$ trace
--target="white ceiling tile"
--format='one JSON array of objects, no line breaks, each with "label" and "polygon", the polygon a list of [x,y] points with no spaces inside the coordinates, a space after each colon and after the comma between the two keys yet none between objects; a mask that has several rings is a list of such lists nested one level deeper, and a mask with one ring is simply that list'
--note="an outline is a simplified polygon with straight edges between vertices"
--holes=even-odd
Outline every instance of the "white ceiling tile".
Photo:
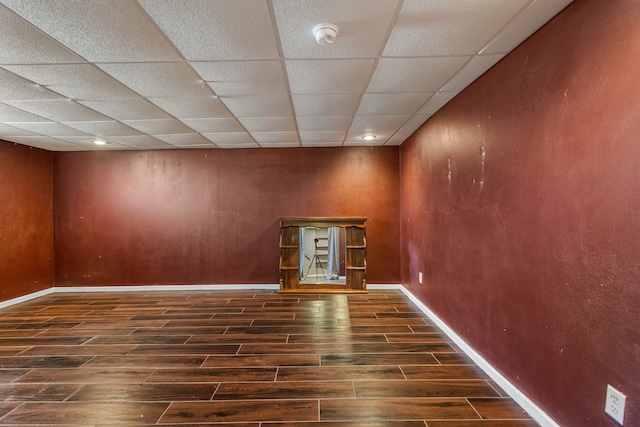
[{"label": "white ceiling tile", "polygon": [[81,146],[63,141],[47,136],[17,136],[11,138],[11,142],[19,143],[20,144],[52,151],[81,151],[86,149]]},{"label": "white ceiling tile", "polygon": [[0,49],[0,63],[5,64],[61,63],[85,62],[82,58],[35,27],[6,7],[0,4],[0,40],[2,40],[2,49]]},{"label": "white ceiling tile", "polygon": [[230,149],[249,148],[261,148],[259,147],[261,146],[254,142],[222,142],[217,144],[216,145],[220,148]]},{"label": "white ceiling tile", "polygon": [[386,140],[384,139],[378,139],[371,141],[367,141],[360,139],[346,139],[343,145],[346,146],[382,146],[386,144]]},{"label": "white ceiling tile", "polygon": [[346,132],[350,126],[353,118],[349,116],[302,116],[304,117],[297,117],[298,127],[301,131],[324,131],[328,129]]},{"label": "white ceiling tile", "polygon": [[214,96],[208,96],[206,97],[178,97],[156,98],[150,98],[149,100],[173,116],[179,119],[216,118],[231,118],[233,116],[224,103],[218,98]]},{"label": "white ceiling tile", "polygon": [[60,123],[52,122],[25,122],[23,123],[11,123],[11,127],[17,127],[36,134],[55,137],[62,136],[87,136],[88,133],[82,131],[65,125]]},{"label": "white ceiling tile", "polygon": [[242,61],[220,62],[190,62],[193,68],[218,96],[267,95],[288,94],[289,90],[285,76],[282,61]]},{"label": "white ceiling tile", "polygon": [[482,55],[473,57],[453,78],[442,87],[441,91],[461,91],[504,57],[504,54],[498,54],[496,55]]},{"label": "white ceiling tile", "polygon": [[457,92],[438,92],[419,110],[417,114],[426,115],[431,115],[433,114],[445,105],[459,93]]},{"label": "white ceiling tile", "polygon": [[402,145],[402,144],[406,138],[405,139],[395,138],[395,134],[394,137],[393,137],[386,141],[384,145],[387,146],[398,146]]},{"label": "white ceiling tile", "polygon": [[[274,0],[273,5],[283,47],[283,52],[286,58],[330,58],[375,57],[379,56],[396,13],[399,1],[395,0],[326,0],[322,1],[310,0]],[[319,45],[311,32],[314,26],[323,23],[332,23],[338,25],[338,36],[334,43],[327,45]]]},{"label": "white ceiling tile", "polygon": [[400,145],[428,120],[431,115],[414,115],[387,141],[386,145]]},{"label": "white ceiling tile", "polygon": [[359,115],[387,115],[391,112],[398,115],[413,115],[433,94],[433,92],[421,92],[415,93],[372,94],[370,93],[365,94],[357,113]]},{"label": "white ceiling tile", "polygon": [[432,56],[473,55],[478,53],[498,32],[529,0],[405,0],[396,24],[383,53],[384,56]]},{"label": "white ceiling tile", "polygon": [[256,145],[256,143],[249,133],[245,132],[214,132],[212,133],[203,133],[202,135],[213,142],[218,145],[223,144],[244,144],[248,145],[252,144]]},{"label": "white ceiling tile", "polygon": [[10,105],[39,116],[55,121],[92,121],[107,120],[107,117],[91,109],[72,100],[58,99],[52,100],[31,100],[5,101]]},{"label": "white ceiling tile", "polygon": [[268,143],[295,143],[299,145],[299,138],[297,132],[252,132],[251,134],[254,139],[261,145]]},{"label": "white ceiling tile", "polygon": [[262,117],[240,118],[239,120],[246,129],[250,132],[266,132],[289,131],[296,131],[296,123],[292,116],[286,117]]},{"label": "white ceiling tile", "polygon": [[60,95],[55,93],[47,89],[6,70],[0,68],[0,92],[0,100],[5,103],[9,100],[31,100],[54,99],[65,99]]},{"label": "white ceiling tile", "polygon": [[127,146],[138,149],[169,149],[174,147],[151,136],[147,135],[126,135],[124,136],[111,136],[109,140]]},{"label": "white ceiling tile", "polygon": [[340,95],[294,95],[292,97],[295,110],[297,116],[309,116],[313,117],[320,116],[354,116],[357,110],[361,99],[360,94]]},{"label": "white ceiling tile", "polygon": [[431,116],[430,114],[422,114],[418,115],[414,115],[399,129],[398,133],[408,133],[408,137],[412,134],[424,124]]},{"label": "white ceiling tile", "polygon": [[89,61],[113,62],[169,61],[182,59],[173,47],[137,3],[129,0],[31,0],[26,2],[22,0],[3,0],[4,4],[48,34]]},{"label": "white ceiling tile", "polygon": [[185,134],[175,134],[155,135],[155,139],[156,138],[169,144],[175,146],[194,146],[211,145],[211,141],[201,135],[197,133],[187,133]]},{"label": "white ceiling tile", "polygon": [[140,132],[117,121],[99,121],[91,122],[85,121],[83,122],[65,122],[64,124],[89,134],[101,137],[107,138],[114,136],[135,135],[139,135]]},{"label": "white ceiling tile", "polygon": [[174,134],[183,134],[194,133],[194,130],[182,122],[175,119],[163,119],[159,120],[124,120],[121,122],[143,133],[151,135]]},{"label": "white ceiling tile", "polygon": [[320,141],[311,141],[307,142],[302,142],[302,146],[305,147],[340,147],[344,144],[342,142]]},{"label": "white ceiling tile", "polygon": [[[24,137],[55,150],[97,150],[89,143],[98,136],[113,142],[105,150],[215,147],[297,146],[321,146],[401,144],[419,125],[569,2],[569,0],[247,0],[190,0],[182,3],[163,0],[0,0],[0,138]],[[339,26],[339,35],[334,44],[318,45],[311,34],[312,26],[328,21]],[[365,133],[374,133],[379,137],[371,143],[359,138]]]},{"label": "white ceiling tile", "polygon": [[79,99],[114,98],[136,97],[137,94],[92,64],[59,64],[39,65],[8,65],[3,68],[63,95],[68,98]]},{"label": "white ceiling tile", "polygon": [[146,100],[142,98],[124,98],[122,99],[114,99],[82,100],[77,102],[99,112],[108,117],[118,120],[128,120],[163,119],[171,118],[162,110]]},{"label": "white ceiling tile", "polygon": [[184,119],[180,120],[197,132],[201,133],[214,132],[242,132],[245,130],[238,120],[234,118],[203,118],[199,119]]},{"label": "white ceiling tile", "polygon": [[275,142],[271,143],[267,142],[261,142],[260,145],[263,148],[292,148],[301,147],[301,144],[298,142]]},{"label": "white ceiling tile", "polygon": [[36,133],[26,130],[20,127],[11,126],[11,123],[7,124],[0,123],[0,139],[6,139],[12,136],[25,136],[36,135]]},{"label": "white ceiling tile", "polygon": [[31,121],[38,122],[43,122],[50,121],[42,117],[25,111],[14,107],[9,105],[0,103],[0,122],[27,122]]},{"label": "white ceiling tile", "polygon": [[211,89],[203,82],[195,71],[187,64],[183,62],[165,62],[157,63],[97,64],[99,67],[124,84],[145,97],[190,97],[205,97],[213,95]]},{"label": "white ceiling tile", "polygon": [[368,93],[404,93],[427,92],[436,92],[468,61],[470,57],[446,57],[442,58],[381,58],[367,90]]},{"label": "white ceiling tile", "polygon": [[107,140],[105,137],[100,139],[106,143],[103,145],[99,145],[95,144],[96,137],[90,136],[67,136],[65,137],[59,137],[58,139],[66,142],[85,147],[93,149],[93,148],[108,149],[127,149],[128,146],[117,143],[111,140]]},{"label": "white ceiling tile", "polygon": [[345,140],[346,132],[334,131],[301,131],[300,134],[301,141],[305,144],[312,143],[318,143],[322,142],[331,143],[341,143]]},{"label": "white ceiling tile", "polygon": [[141,5],[180,50],[187,60],[206,60],[261,59],[278,58],[278,53],[275,34],[267,2],[260,0],[215,0],[194,0],[187,2],[174,2],[158,0],[138,0]]},{"label": "white ceiling tile", "polygon": [[407,115],[394,115],[392,116],[356,116],[348,133],[348,138],[359,138],[366,134],[373,134],[379,137],[375,140],[379,140],[382,136],[386,135],[385,141],[389,137],[411,117]]},{"label": "white ceiling tile", "polygon": [[552,18],[569,4],[572,0],[534,0],[511,21],[481,52],[483,54],[489,54],[509,52],[541,27],[545,23]]},{"label": "white ceiling tile", "polygon": [[222,100],[233,114],[237,117],[259,117],[263,116],[276,117],[288,116],[292,115],[290,98],[287,96],[261,96],[259,97],[252,97],[222,98]]},{"label": "white ceiling tile", "polygon": [[286,64],[292,94],[338,94],[361,93],[365,88],[370,78],[374,63],[374,59],[338,59],[334,60],[287,60]]}]

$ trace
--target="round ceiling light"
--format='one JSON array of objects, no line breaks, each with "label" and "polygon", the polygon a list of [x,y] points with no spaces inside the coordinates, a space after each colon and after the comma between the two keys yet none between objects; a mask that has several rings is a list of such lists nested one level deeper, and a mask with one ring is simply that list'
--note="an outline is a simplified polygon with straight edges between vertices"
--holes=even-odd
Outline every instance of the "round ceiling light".
[{"label": "round ceiling light", "polygon": [[377,138],[375,137],[377,136],[370,134],[368,134],[361,137],[361,138],[366,141],[371,141]]},{"label": "round ceiling light", "polygon": [[97,140],[94,141],[94,144],[99,145],[106,145],[106,142],[102,140],[97,139]]}]

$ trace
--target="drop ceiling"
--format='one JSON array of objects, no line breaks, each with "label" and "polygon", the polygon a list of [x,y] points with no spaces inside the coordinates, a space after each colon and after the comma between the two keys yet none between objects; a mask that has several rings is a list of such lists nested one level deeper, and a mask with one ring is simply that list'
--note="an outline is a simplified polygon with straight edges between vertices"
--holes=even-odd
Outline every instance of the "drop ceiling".
[{"label": "drop ceiling", "polygon": [[[570,3],[569,0],[103,0],[0,0],[0,139],[54,151],[193,148],[198,147],[236,148],[399,145],[435,112]],[[337,24],[340,33],[333,44],[318,45],[311,31],[314,25],[326,22]],[[377,136],[372,142],[361,139],[366,133]],[[96,146],[95,139],[105,141],[107,145]]]}]

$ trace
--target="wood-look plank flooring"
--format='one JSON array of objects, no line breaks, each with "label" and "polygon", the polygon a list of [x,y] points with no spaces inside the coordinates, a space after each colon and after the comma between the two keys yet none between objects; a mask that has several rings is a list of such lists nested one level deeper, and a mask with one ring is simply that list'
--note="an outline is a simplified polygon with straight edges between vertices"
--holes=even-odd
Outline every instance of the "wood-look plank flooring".
[{"label": "wood-look plank flooring", "polygon": [[538,425],[419,311],[400,291],[390,290],[356,294],[280,294],[269,291],[213,291],[77,293],[58,293],[0,310],[0,426],[222,425],[240,427],[358,426],[369,427],[530,427]]}]

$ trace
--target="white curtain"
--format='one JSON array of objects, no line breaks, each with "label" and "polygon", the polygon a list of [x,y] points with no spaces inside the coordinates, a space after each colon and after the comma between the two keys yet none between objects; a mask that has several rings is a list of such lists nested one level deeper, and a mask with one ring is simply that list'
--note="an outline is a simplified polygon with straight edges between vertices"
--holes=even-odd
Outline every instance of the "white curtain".
[{"label": "white curtain", "polygon": [[328,227],[328,252],[327,269],[325,273],[328,280],[337,280],[339,277],[339,227]]},{"label": "white curtain", "polygon": [[304,272],[305,256],[306,252],[305,247],[305,227],[299,227],[299,248],[300,254],[299,269],[299,273],[301,280],[303,277]]}]

